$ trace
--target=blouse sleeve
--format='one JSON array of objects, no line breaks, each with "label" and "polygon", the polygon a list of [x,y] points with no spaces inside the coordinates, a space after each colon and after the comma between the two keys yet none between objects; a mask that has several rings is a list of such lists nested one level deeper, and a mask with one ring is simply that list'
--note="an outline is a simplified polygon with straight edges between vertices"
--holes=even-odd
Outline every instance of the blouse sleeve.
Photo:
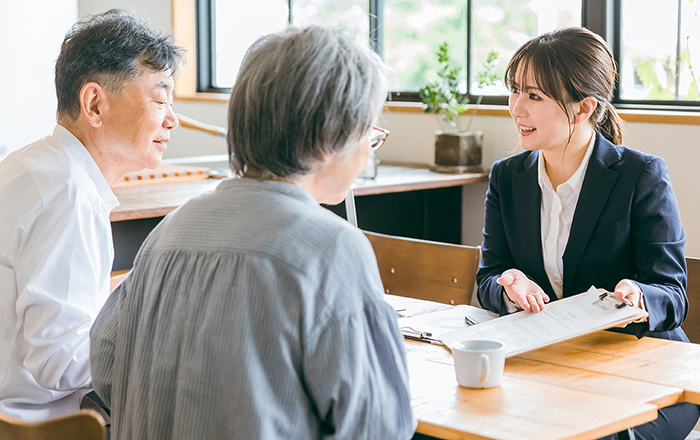
[{"label": "blouse sleeve", "polygon": [[126,289],[127,281],[123,280],[112,293],[97,318],[90,332],[90,359],[93,385],[96,392],[108,407],[111,407],[113,368],[115,360],[115,349],[119,319],[119,303]]},{"label": "blouse sleeve", "polygon": [[407,365],[403,337],[398,327],[396,312],[383,298],[382,283],[370,243],[358,230],[336,236],[342,250],[333,261],[327,261],[328,266],[320,286],[319,296],[328,301],[328,307],[321,308],[323,316],[309,332],[303,345],[304,382],[326,431],[334,434],[334,438],[382,438],[411,439],[417,424],[412,415]]},{"label": "blouse sleeve", "polygon": [[416,426],[411,410],[407,368],[403,345],[403,338],[396,324],[395,312],[390,305],[377,303],[366,306],[363,315],[351,315],[331,320],[329,324],[310,345],[305,355],[304,370],[305,381],[327,432],[333,432],[336,438],[386,438],[411,439]]}]

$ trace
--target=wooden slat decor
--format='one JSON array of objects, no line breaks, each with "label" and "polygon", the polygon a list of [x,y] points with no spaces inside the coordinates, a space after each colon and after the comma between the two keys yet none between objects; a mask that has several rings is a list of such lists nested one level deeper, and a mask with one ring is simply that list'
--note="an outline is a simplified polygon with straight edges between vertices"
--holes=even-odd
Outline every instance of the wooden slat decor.
[{"label": "wooden slat decor", "polygon": [[201,180],[209,178],[209,168],[178,165],[161,165],[153,170],[147,169],[127,174],[119,181],[111,186],[113,188],[152,185],[168,183],[176,183],[197,180]]}]

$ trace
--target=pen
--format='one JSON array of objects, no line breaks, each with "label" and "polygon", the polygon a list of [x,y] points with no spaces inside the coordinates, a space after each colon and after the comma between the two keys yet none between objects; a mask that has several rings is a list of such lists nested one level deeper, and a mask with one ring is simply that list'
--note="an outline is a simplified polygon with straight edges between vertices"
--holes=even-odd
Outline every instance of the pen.
[{"label": "pen", "polygon": [[464,321],[465,319],[465,324],[467,324],[469,326],[475,325],[479,324],[479,322],[473,319],[468,316],[465,316]]},{"label": "pen", "polygon": [[427,338],[427,337],[423,338],[417,337],[416,336],[404,335],[404,338],[409,340],[428,343],[436,345],[444,345],[442,342],[436,339]]}]

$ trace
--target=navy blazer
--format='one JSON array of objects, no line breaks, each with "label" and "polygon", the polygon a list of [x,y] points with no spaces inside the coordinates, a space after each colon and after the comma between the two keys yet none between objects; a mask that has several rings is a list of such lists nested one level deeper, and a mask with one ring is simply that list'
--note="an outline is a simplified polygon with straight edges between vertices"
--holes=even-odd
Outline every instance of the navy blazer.
[{"label": "navy blazer", "polygon": [[[570,237],[563,256],[563,296],[568,297],[585,291],[592,285],[612,291],[621,279],[631,279],[640,286],[649,316],[647,323],[628,325],[624,331],[640,337],[646,335],[676,340],[689,341],[680,327],[689,311],[686,293],[685,234],[666,164],[661,158],[614,145],[597,132],[596,142],[585,175],[570,231]],[[479,302],[485,308],[500,314],[506,314],[502,287],[495,281],[506,269],[517,268],[539,285],[552,301],[557,299],[544,269],[540,222],[541,190],[538,183],[538,151],[527,151],[494,163],[485,202],[484,240],[482,244],[483,257],[477,276]]]}]

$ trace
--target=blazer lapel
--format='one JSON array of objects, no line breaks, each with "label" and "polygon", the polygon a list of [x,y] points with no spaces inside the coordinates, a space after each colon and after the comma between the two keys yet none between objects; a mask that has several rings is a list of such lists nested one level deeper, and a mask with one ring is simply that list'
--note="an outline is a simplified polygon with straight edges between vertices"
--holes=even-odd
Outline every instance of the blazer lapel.
[{"label": "blazer lapel", "polygon": [[538,152],[532,152],[523,163],[524,170],[519,174],[515,175],[512,181],[512,192],[514,196],[514,212],[518,222],[515,226],[521,242],[521,248],[530,256],[526,259],[530,267],[528,272],[532,277],[549,296],[552,300],[556,299],[544,269],[540,221],[541,191],[538,182]]},{"label": "blazer lapel", "polygon": [[620,157],[612,144],[597,132],[597,138],[584,179],[571,226],[569,239],[563,257],[564,274],[563,285],[564,297],[581,292],[568,292],[584,251],[618,177],[618,173],[609,169],[610,165],[618,161]]}]

